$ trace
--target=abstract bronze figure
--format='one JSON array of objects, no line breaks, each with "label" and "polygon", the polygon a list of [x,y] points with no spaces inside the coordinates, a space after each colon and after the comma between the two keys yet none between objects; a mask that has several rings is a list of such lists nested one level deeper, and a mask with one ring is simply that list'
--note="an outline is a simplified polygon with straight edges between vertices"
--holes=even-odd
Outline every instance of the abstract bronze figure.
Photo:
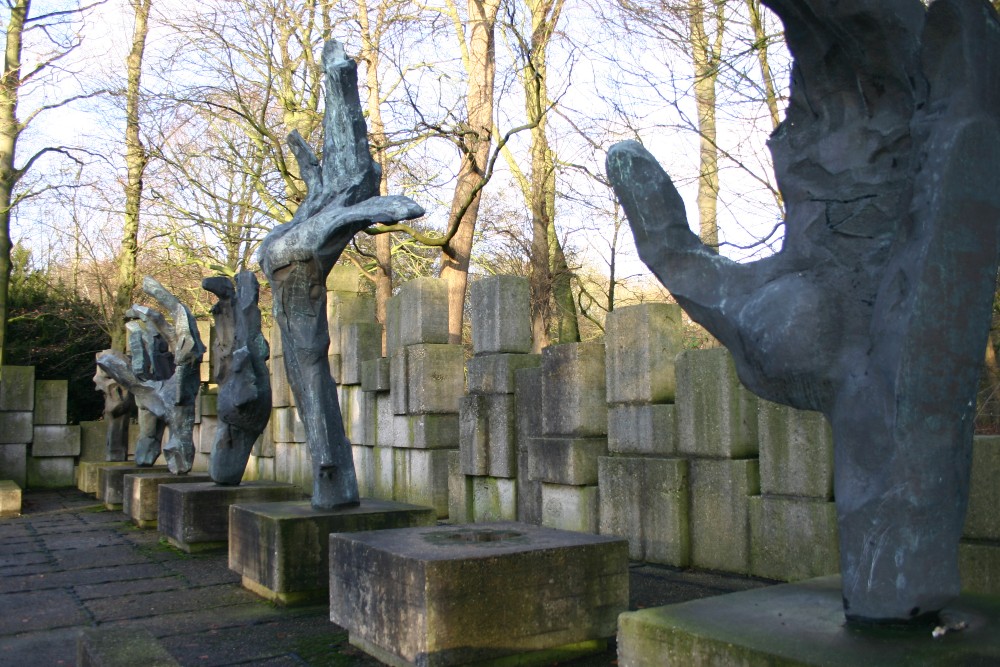
[{"label": "abstract bronze figure", "polygon": [[751,264],[738,264],[718,256],[689,231],[681,200],[669,178],[648,152],[635,142],[620,143],[607,154],[608,173],[631,224],[641,257],[688,312],[730,349],[744,384],[765,399],[824,413],[832,424],[835,442],[835,479],[845,614],[854,621],[911,621],[936,613],[960,592],[957,553],[966,509],[976,393],[991,318],[1000,241],[1000,21],[984,0],[938,0],[926,7],[918,0],[763,0],[781,16],[795,61],[787,116],[770,139],[777,179],[787,207],[784,247],[777,255]]},{"label": "abstract bronze figure", "polygon": [[370,156],[366,127],[358,95],[356,63],[346,57],[342,45],[332,41],[325,45],[322,59],[326,78],[323,165],[296,131],[287,138],[309,192],[290,221],[275,228],[266,236],[259,253],[260,264],[271,284],[275,317],[280,329],[288,378],[304,426],[313,466],[313,493],[311,503],[318,510],[358,504],[359,496],[350,443],[346,437],[334,382],[328,360],[329,339],[325,287],[326,277],[355,234],[374,223],[390,223],[422,216],[424,210],[406,196],[379,196],[380,169]]}]

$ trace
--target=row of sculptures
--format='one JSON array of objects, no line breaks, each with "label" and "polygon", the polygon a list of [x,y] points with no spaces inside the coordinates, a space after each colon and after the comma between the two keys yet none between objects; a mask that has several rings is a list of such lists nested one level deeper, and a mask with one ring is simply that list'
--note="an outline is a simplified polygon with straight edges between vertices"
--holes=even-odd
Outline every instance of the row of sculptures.
[{"label": "row of sculptures", "polygon": [[[751,264],[734,263],[702,244],[689,228],[681,198],[657,161],[637,141],[618,144],[607,153],[607,174],[630,222],[640,256],[687,312],[730,348],[745,386],[771,401],[825,413],[832,425],[835,442],[835,480],[845,615],[852,622],[916,622],[935,615],[959,593],[957,553],[967,502],[976,391],[991,317],[1000,243],[1000,20],[986,0],[938,0],[927,7],[919,0],[763,0],[781,17],[794,63],[787,114],[768,142],[786,211],[784,245],[779,254]],[[371,225],[419,217],[424,210],[405,196],[378,196],[380,171],[371,158],[357,88],[356,66],[335,41],[323,48],[326,94],[322,164],[296,132],[288,138],[309,192],[291,220],[269,233],[260,250],[260,264],[271,285],[290,383],[306,430],[314,471],[313,506],[331,508],[358,503],[356,477],[327,360],[326,276],[354,234]],[[131,312],[132,360],[107,352],[98,361],[106,373],[130,390],[149,416],[143,423],[143,443],[152,442],[164,422],[172,434],[164,449],[176,473],[190,468],[190,435],[201,345],[187,309],[151,281],[145,290],[174,318],[172,326],[146,308]],[[266,346],[258,331],[229,336],[216,324],[233,360],[220,363],[220,429],[212,464],[219,483],[238,483],[236,472],[267,412]],[[236,323],[255,286],[248,275],[234,289],[219,278],[206,283],[221,298],[215,315]],[[152,444],[140,449],[144,461],[154,454]],[[259,324],[259,313],[241,316]]]}]

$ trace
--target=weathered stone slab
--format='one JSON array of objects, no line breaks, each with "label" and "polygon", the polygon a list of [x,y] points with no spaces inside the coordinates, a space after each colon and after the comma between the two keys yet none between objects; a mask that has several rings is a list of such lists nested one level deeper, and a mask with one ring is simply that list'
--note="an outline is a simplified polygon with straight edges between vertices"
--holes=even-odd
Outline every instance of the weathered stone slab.
[{"label": "weathered stone slab", "polygon": [[768,496],[750,498],[751,549],[750,560],[750,573],[756,576],[787,581],[797,581],[839,573],[839,552],[837,536],[835,503],[821,500],[787,498]]},{"label": "weathered stone slab", "polygon": [[411,414],[444,413],[458,413],[458,401],[464,394],[465,386],[463,348],[459,345],[437,344],[419,344],[406,347],[406,375],[407,379],[406,402],[406,413]]},{"label": "weathered stone slab", "polygon": [[0,444],[0,479],[8,479],[13,481],[23,488],[27,486],[27,473],[28,445],[24,444]]},{"label": "weathered stone slab", "polygon": [[676,409],[678,429],[678,451],[683,454],[716,458],[741,458],[756,455],[758,450],[757,431],[758,426],[757,398],[740,384],[731,355],[724,347],[702,350],[688,350],[678,355],[676,361],[677,392]]},{"label": "weathered stone slab", "polygon": [[305,501],[238,504],[230,506],[229,533],[229,568],[242,576],[244,587],[265,598],[283,604],[294,604],[327,599],[329,587],[329,534],[435,525],[435,513],[432,509],[390,501],[362,498],[360,506],[331,510],[315,510]]},{"label": "weathered stone slab", "polygon": [[485,476],[481,477],[470,477],[472,490],[473,521],[477,523],[496,521],[515,521],[517,513],[517,485],[514,479]]},{"label": "weathered stone slab", "polygon": [[99,421],[80,421],[80,448],[79,461],[104,461],[106,455],[107,427],[109,422],[103,420]]},{"label": "weathered stone slab", "polygon": [[32,411],[34,407],[34,392],[35,374],[33,366],[4,366],[0,375],[0,411]]},{"label": "weathered stone slab", "polygon": [[382,392],[368,394],[368,399],[365,404],[365,412],[366,426],[365,430],[366,444],[370,446],[389,447],[393,446],[395,438],[395,420],[397,416],[393,414],[392,405],[392,400],[388,393]]},{"label": "weathered stone slab", "polygon": [[689,492],[688,461],[679,459],[661,459],[617,456],[599,458],[599,530],[601,534],[614,535],[628,539],[630,559],[687,568],[690,563]]},{"label": "weathered stone slab", "polygon": [[30,443],[33,437],[33,413],[29,411],[12,411],[8,412],[0,412],[0,444],[25,444]]},{"label": "weathered stone slab", "polygon": [[746,574],[750,571],[750,555],[749,497],[759,495],[759,471],[757,459],[749,460],[695,460],[690,463],[691,498],[690,503],[691,565],[700,568]]},{"label": "weathered stone slab", "polygon": [[96,461],[80,461],[78,465],[76,474],[77,488],[82,492],[94,495],[96,497],[103,495],[103,491],[100,486],[100,480],[99,473],[102,466],[112,466],[135,467],[134,461],[108,462],[101,460]]},{"label": "weathered stone slab", "polygon": [[351,443],[358,444],[366,442],[364,412],[364,404],[369,398],[361,389],[360,385],[342,385],[337,388],[345,434]]},{"label": "weathered stone slab", "polygon": [[375,482],[375,474],[373,448],[365,445],[352,445],[352,453],[359,491],[360,497],[373,497]]},{"label": "weathered stone slab", "polygon": [[448,342],[448,325],[449,321],[447,283],[439,279],[428,277],[420,277],[403,284],[394,298],[398,305],[398,337],[394,343],[400,346],[407,346],[428,343],[439,343],[443,344]]},{"label": "weathered stone slab", "polygon": [[221,486],[211,482],[204,482],[185,484],[160,484],[159,489],[158,518],[158,532],[174,546],[187,552],[194,552],[225,548],[229,533],[229,505],[268,502],[280,502],[300,499],[303,495],[300,488],[288,483],[255,481],[242,483],[238,486]]},{"label": "weathered stone slab", "polygon": [[[349,630],[350,642],[386,662],[397,665],[448,665],[467,664],[576,645],[576,649],[600,650],[602,639],[615,632],[617,615],[628,605],[627,547],[623,540],[551,530],[518,523],[493,523],[458,527],[431,527],[330,535],[330,619]],[[575,656],[573,652],[522,656],[520,664],[532,664],[540,658],[548,664]]]},{"label": "weathered stone slab", "polygon": [[[803,496],[827,500],[833,500],[833,440],[832,431],[825,417],[819,412],[803,411],[759,399],[758,427],[761,492],[765,495]],[[830,574],[826,572],[813,575]]]},{"label": "weathered stone slab", "polygon": [[532,439],[529,446],[530,460],[529,476],[533,479],[549,483],[571,485],[590,485],[598,483],[598,457],[608,455],[607,438],[596,438],[542,437]]},{"label": "weathered stone slab", "polygon": [[979,436],[974,439],[968,510],[962,536],[968,538],[992,540],[1000,543],[1000,436]]},{"label": "weathered stone slab", "polygon": [[219,425],[219,421],[218,417],[205,415],[202,419],[201,423],[197,424],[194,431],[194,441],[197,452],[203,454],[211,454],[216,438]]},{"label": "weathered stone slab", "polygon": [[121,509],[124,501],[124,477],[128,474],[149,474],[169,472],[166,466],[137,466],[133,462],[111,462],[95,466],[98,477],[98,485],[97,498],[104,502],[106,509]]},{"label": "weathered stone slab", "polygon": [[497,394],[513,394],[515,390],[515,373],[519,370],[527,368],[539,368],[541,363],[541,355],[533,354],[490,354],[471,358],[466,363],[468,393]]},{"label": "weathered stone slab", "polygon": [[454,449],[459,447],[459,414],[426,414],[396,415],[392,416],[393,433],[391,445],[397,447],[419,449]]},{"label": "weathered stone slab", "polygon": [[198,401],[198,413],[199,417],[204,416],[218,416],[218,387],[205,385],[199,394]]},{"label": "weathered stone slab", "polygon": [[36,458],[29,456],[26,463],[27,488],[66,488],[75,486],[75,478],[74,469],[75,460],[73,456],[59,457]]},{"label": "weathered stone slab", "polygon": [[542,354],[542,390],[541,394],[543,434],[559,436],[600,436],[607,434],[607,405],[605,387],[605,366],[604,345],[597,343],[570,343],[546,347]]},{"label": "weathered stone slab", "polygon": [[408,357],[406,348],[400,347],[391,352],[389,357],[390,367],[390,391],[393,413],[397,415],[406,414],[408,407]]},{"label": "weathered stone slab", "polygon": [[993,596],[1000,596],[1000,545],[995,542],[976,542],[964,540],[959,543],[959,566],[963,591],[977,594]]},{"label": "weathered stone slab", "polygon": [[273,408],[270,423],[272,434],[272,438],[275,443],[306,443],[306,436],[304,426],[296,408],[292,407]]},{"label": "weathered stone slab", "polygon": [[131,519],[134,524],[141,528],[156,528],[158,516],[158,491],[161,484],[205,483],[211,481],[207,474],[198,474],[176,475],[167,473],[131,473],[124,475],[123,481],[122,504],[122,512]]},{"label": "weathered stone slab", "polygon": [[830,576],[792,584],[785,584],[626,613],[619,617],[618,664],[624,667],[659,667],[663,665],[703,664],[724,667],[778,665],[785,667],[856,667],[860,665],[956,665],[993,664],[1000,660],[1000,602],[996,598],[964,595],[948,607],[949,622],[967,622],[968,628],[940,639],[931,638],[931,626],[921,626],[908,633],[897,629],[845,631],[840,576]]},{"label": "weathered stone slab", "polygon": [[251,451],[251,455],[261,458],[273,458],[275,455],[275,444],[272,429],[265,427],[256,441]]},{"label": "weathered stone slab", "polygon": [[633,454],[672,455],[676,454],[676,413],[674,404],[617,404],[608,407],[608,452],[623,454]]},{"label": "weathered stone slab", "polygon": [[330,342],[329,354],[341,354],[341,328],[349,324],[361,322],[376,322],[374,297],[355,293],[335,292],[327,292],[327,308]]},{"label": "weathered stone slab", "polygon": [[391,390],[390,377],[390,364],[388,358],[381,357],[367,359],[361,363],[361,386],[364,391],[375,392],[387,392]]},{"label": "weathered stone slab", "polygon": [[377,498],[387,500],[393,500],[395,479],[394,470],[394,450],[390,447],[373,447],[374,483],[373,495]]},{"label": "weathered stone slab", "polygon": [[145,667],[180,667],[178,663],[148,629],[140,627],[102,627],[96,628],[85,628],[77,640],[77,667],[134,667],[139,664]]},{"label": "weathered stone slab", "polygon": [[358,270],[355,266],[347,264],[338,264],[333,266],[326,280],[326,289],[331,292],[339,292],[349,294],[357,294],[361,291],[363,278]]},{"label": "weathered stone slab", "polygon": [[35,380],[34,415],[34,425],[66,425],[67,418],[68,380]]},{"label": "weathered stone slab", "polygon": [[461,453],[457,451],[448,451],[448,472],[449,506],[448,521],[453,524],[463,524],[472,522],[473,513],[472,498],[472,477],[466,475],[462,472]]},{"label": "weathered stone slab", "polygon": [[470,287],[469,296],[472,314],[471,318],[473,351],[475,355],[498,353],[526,353],[532,350],[532,337],[530,315],[530,297],[528,280],[514,276],[487,276],[474,281]]},{"label": "weathered stone slab", "polygon": [[22,504],[22,491],[20,486],[12,480],[8,479],[0,479],[0,517],[14,517],[20,515]]},{"label": "weathered stone slab", "polygon": [[381,358],[382,344],[382,325],[376,322],[356,322],[344,325],[341,329],[341,371],[339,380],[342,385],[362,385],[362,367],[364,362]]},{"label": "weathered stone slab", "polygon": [[301,443],[275,443],[275,449],[274,468],[275,472],[274,479],[293,484],[301,489],[303,493],[310,493],[313,487],[313,469],[308,447]]},{"label": "weathered stone slab", "polygon": [[676,391],[674,359],[684,349],[680,305],[665,303],[648,303],[617,308],[607,316],[605,330],[607,389],[608,403],[654,403],[673,402]]},{"label": "weathered stone slab", "polygon": [[393,448],[393,491],[394,499],[400,502],[433,507],[437,513],[437,518],[446,518],[448,511],[448,455],[450,450],[434,450]]},{"label": "weathered stone slab", "polygon": [[256,457],[251,454],[243,477],[243,481],[276,480],[275,467],[275,457]]},{"label": "weathered stone slab", "polygon": [[464,474],[508,478],[516,477],[517,470],[514,397],[510,394],[468,394],[460,400],[459,429],[461,450],[463,458],[463,470]]},{"label": "weathered stone slab", "polygon": [[32,457],[79,456],[81,447],[81,434],[79,425],[44,425],[34,427],[31,453]]},{"label": "weathered stone slab", "polygon": [[542,525],[553,528],[596,534],[599,528],[598,486],[570,486],[542,482]]},{"label": "weathered stone slab", "polygon": [[287,407],[293,405],[294,400],[288,380],[287,370],[285,366],[285,361],[283,356],[272,356],[268,363],[270,374],[272,398],[272,407],[274,409]]},{"label": "weathered stone slab", "polygon": [[517,494],[517,516],[519,521],[539,525],[542,520],[542,485],[540,481],[531,479],[529,475],[530,465],[530,453],[526,450],[518,450],[517,455],[518,459]]}]

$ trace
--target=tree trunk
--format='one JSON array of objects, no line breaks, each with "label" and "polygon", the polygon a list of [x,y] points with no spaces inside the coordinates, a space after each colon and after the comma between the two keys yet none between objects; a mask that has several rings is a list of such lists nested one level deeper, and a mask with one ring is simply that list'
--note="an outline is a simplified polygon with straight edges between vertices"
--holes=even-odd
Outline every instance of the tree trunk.
[{"label": "tree trunk", "polygon": [[126,60],[127,83],[126,96],[126,107],[125,160],[127,168],[127,181],[125,187],[125,205],[122,248],[119,258],[117,289],[111,317],[112,349],[124,352],[126,337],[124,315],[130,306],[137,283],[138,238],[144,173],[149,157],[140,137],[140,124],[139,109],[141,90],[141,70],[147,32],[151,0],[133,0],[132,4],[135,14],[132,48]]},{"label": "tree trunk", "polygon": [[[718,75],[717,65],[721,54],[722,22],[722,7],[719,0],[689,0],[689,27],[690,43],[695,72],[694,84],[700,139],[700,149],[699,184],[697,200],[699,212],[700,237],[704,244],[717,252],[719,243],[717,220],[717,206],[719,186],[716,114],[716,82]],[[714,17],[717,25],[714,43],[710,43],[705,21]],[[705,2],[713,4],[713,16],[706,17]]]},{"label": "tree trunk", "polygon": [[4,69],[0,85],[0,370],[3,364],[8,310],[8,297],[11,268],[10,254],[12,245],[10,238],[10,223],[14,189],[21,175],[15,167],[15,153],[21,127],[17,117],[17,107],[21,81],[20,76],[23,31],[30,8],[30,0],[16,0],[12,7],[7,28]]},{"label": "tree trunk", "polygon": [[447,282],[449,303],[449,342],[456,345],[462,342],[465,297],[467,289],[471,249],[481,197],[478,187],[484,180],[492,140],[495,64],[495,24],[501,0],[468,0],[468,75],[466,99],[467,115],[466,133],[462,141],[464,154],[453,197],[449,220],[454,221],[460,217],[456,234],[442,250],[439,277]]}]

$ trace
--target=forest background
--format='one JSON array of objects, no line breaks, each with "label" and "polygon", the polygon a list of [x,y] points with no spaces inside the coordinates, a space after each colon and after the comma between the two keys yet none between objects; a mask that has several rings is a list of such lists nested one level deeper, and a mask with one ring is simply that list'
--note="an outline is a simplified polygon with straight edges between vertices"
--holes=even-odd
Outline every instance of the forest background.
[{"label": "forest background", "polygon": [[[323,102],[320,57],[323,41],[337,38],[357,62],[373,156],[383,168],[382,193],[407,194],[427,209],[427,216],[406,226],[374,227],[357,237],[344,258],[365,273],[381,320],[393,288],[418,275],[437,275],[449,283],[451,342],[468,341],[467,292],[469,281],[493,273],[525,276],[530,282],[534,347],[600,337],[606,313],[621,305],[671,298],[637,259],[626,222],[604,177],[604,151],[618,140],[637,139],[650,148],[675,180],[701,239],[737,261],[750,261],[781,250],[783,210],[765,142],[780,120],[791,68],[778,20],[756,0],[203,0],[2,0],[6,61],[0,87],[0,356],[4,364],[36,365],[39,378],[70,378],[72,419],[95,418],[101,399],[90,384],[95,351],[124,347],[124,311],[144,297],[137,289],[143,275],[153,275],[203,318],[214,300],[200,286],[202,277],[257,270],[256,250],[269,229],[290,219],[306,191],[284,137],[295,129],[314,147],[321,146]],[[1000,376],[991,335],[980,422],[983,430],[995,429]],[[697,326],[689,327],[689,346],[713,344]],[[270,310],[266,282],[261,310]]]}]

